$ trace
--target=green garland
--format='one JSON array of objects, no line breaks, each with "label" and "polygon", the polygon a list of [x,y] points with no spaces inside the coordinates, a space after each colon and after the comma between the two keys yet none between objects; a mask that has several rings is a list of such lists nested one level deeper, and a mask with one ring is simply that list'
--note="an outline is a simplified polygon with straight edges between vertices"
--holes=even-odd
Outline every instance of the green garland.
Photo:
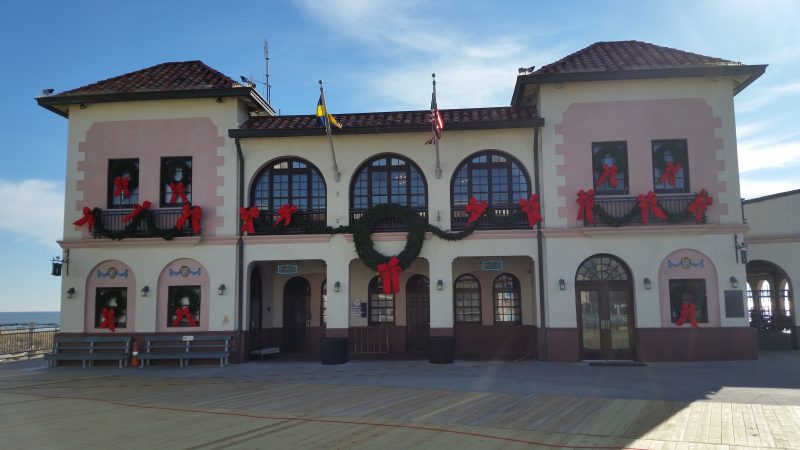
[{"label": "green garland", "polygon": [[[619,227],[627,225],[637,216],[641,216],[641,210],[637,204],[622,217],[616,218],[612,216],[600,205],[595,203],[593,210],[596,219],[612,227]],[[661,204],[657,201],[658,207],[664,212],[667,217],[666,221],[674,224],[681,223],[689,219],[693,215],[688,210],[688,206],[683,210],[674,214],[663,208]],[[703,212],[702,221],[703,225],[707,222],[707,218],[705,212]],[[584,225],[589,224],[584,218]],[[694,197],[697,198],[697,192]]]},{"label": "green garland", "polygon": [[[95,221],[92,233],[114,240],[121,240],[135,235],[142,223],[145,223],[150,231],[150,235],[154,237],[160,237],[166,240],[170,240],[182,234],[184,230],[180,230],[175,227],[168,229],[158,229],[155,225],[155,219],[153,211],[149,210],[143,210],[133,218],[123,230],[119,231],[108,230],[104,225],[100,208],[96,207],[91,211]],[[187,222],[187,226],[190,226],[191,219]]]}]

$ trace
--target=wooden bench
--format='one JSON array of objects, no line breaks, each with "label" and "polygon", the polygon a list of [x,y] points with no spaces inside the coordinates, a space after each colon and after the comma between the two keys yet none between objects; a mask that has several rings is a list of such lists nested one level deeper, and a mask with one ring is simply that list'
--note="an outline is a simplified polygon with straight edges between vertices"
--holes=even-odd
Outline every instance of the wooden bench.
[{"label": "wooden bench", "polygon": [[81,337],[56,336],[54,339],[53,352],[44,354],[44,358],[48,361],[48,367],[56,366],[58,361],[81,361],[84,369],[87,365],[91,367],[93,361],[118,361],[120,368],[125,367],[131,355],[131,337],[99,337],[93,336]]},{"label": "wooden bench", "polygon": [[141,367],[149,365],[151,360],[178,360],[181,367],[188,365],[190,359],[219,359],[221,368],[227,365],[230,356],[231,336],[223,335],[200,335],[196,336],[188,335],[160,335],[160,336],[147,336],[144,352],[140,352],[138,356],[142,363]]}]

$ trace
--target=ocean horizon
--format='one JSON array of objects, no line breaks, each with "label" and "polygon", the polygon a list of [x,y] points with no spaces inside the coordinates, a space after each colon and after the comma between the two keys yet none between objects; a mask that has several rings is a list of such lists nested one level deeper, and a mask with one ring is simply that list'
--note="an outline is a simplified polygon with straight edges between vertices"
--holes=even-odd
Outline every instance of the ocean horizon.
[{"label": "ocean horizon", "polygon": [[60,325],[60,311],[31,311],[29,312],[0,312],[0,327],[19,326],[26,326],[31,324],[38,325]]}]

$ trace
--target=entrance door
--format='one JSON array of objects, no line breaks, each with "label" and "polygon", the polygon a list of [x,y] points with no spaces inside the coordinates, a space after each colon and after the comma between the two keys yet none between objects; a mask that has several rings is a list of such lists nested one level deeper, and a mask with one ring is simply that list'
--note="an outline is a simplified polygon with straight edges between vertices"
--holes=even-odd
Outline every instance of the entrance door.
[{"label": "entrance door", "polygon": [[249,347],[251,351],[262,348],[262,282],[259,268],[255,268],[251,273],[249,312]]},{"label": "entrance door", "polygon": [[406,293],[407,325],[407,351],[412,352],[422,352],[428,350],[428,346],[430,327],[430,292],[429,281],[427,277],[420,275],[415,275],[407,282]]},{"label": "entrance door", "polygon": [[310,291],[310,285],[303,277],[295,277],[288,281],[284,288],[283,315],[283,337],[282,350],[289,352],[305,352],[306,336],[306,328],[309,317]]}]

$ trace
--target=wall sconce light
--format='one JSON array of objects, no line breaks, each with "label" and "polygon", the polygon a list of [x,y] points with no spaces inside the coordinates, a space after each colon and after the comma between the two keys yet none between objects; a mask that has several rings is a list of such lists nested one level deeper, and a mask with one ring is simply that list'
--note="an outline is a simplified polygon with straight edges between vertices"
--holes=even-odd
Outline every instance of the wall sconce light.
[{"label": "wall sconce light", "polygon": [[341,288],[341,283],[338,281],[337,280],[334,284],[333,288],[334,292],[340,292]]},{"label": "wall sconce light", "polygon": [[559,289],[563,291],[566,290],[566,283],[564,279],[559,279]]},{"label": "wall sconce light", "polygon": [[643,282],[644,284],[645,289],[650,290],[652,287],[652,281],[648,278],[644,278]]},{"label": "wall sconce light", "polygon": [[226,287],[224,284],[220,284],[220,285],[218,288],[218,295],[222,296],[222,294],[223,296],[226,289]]},{"label": "wall sconce light", "polygon": [[63,258],[59,256],[57,256],[51,259],[52,266],[51,271],[51,276],[62,276],[62,267],[63,265],[65,275],[68,275],[69,255],[69,250],[65,250]]},{"label": "wall sconce light", "polygon": [[437,282],[436,286],[437,290],[442,291],[444,287],[444,285],[443,280],[439,279]]},{"label": "wall sconce light", "polygon": [[142,297],[147,297],[148,294],[150,290],[149,286],[145,285],[141,290],[141,293]]},{"label": "wall sconce light", "polygon": [[735,252],[737,263],[740,262],[745,265],[748,262],[747,245],[744,241],[740,243],[738,239],[738,235],[734,235]]},{"label": "wall sconce light", "polygon": [[731,286],[735,289],[738,288],[739,283],[737,278],[735,276],[731,276],[730,279]]},{"label": "wall sconce light", "polygon": [[66,292],[66,297],[67,299],[71,299],[74,295],[76,292],[75,288],[74,287],[70,287]]}]

